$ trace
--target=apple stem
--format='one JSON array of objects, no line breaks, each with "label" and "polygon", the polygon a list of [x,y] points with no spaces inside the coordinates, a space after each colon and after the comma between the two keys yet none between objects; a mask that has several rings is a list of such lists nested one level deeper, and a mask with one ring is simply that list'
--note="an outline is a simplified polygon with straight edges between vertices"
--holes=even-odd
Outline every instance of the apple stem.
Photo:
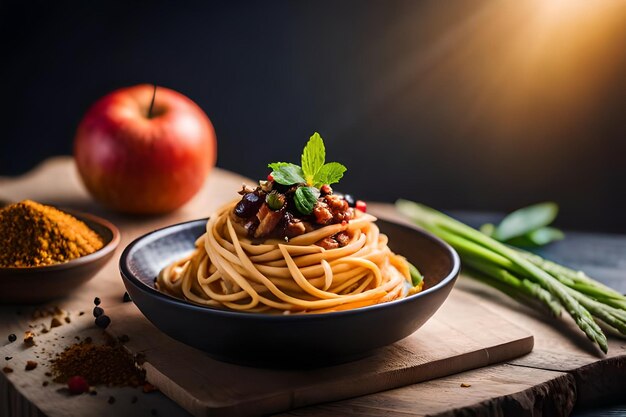
[{"label": "apple stem", "polygon": [[147,117],[150,119],[152,118],[152,113],[154,105],[157,87],[157,85],[155,82],[154,87],[153,94],[150,105]]}]

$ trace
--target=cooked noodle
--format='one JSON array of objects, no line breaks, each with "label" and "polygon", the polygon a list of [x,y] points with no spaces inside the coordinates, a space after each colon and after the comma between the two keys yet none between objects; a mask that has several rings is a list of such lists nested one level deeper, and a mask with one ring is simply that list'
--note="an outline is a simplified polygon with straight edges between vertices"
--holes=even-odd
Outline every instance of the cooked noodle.
[{"label": "cooked noodle", "polygon": [[[240,311],[273,313],[324,312],[351,309],[393,300],[421,290],[421,286],[412,287],[408,263],[403,257],[393,253],[387,246],[387,236],[380,233],[373,216],[362,213],[348,222],[326,226],[287,240],[267,239],[261,243],[253,242],[242,227],[230,218],[235,203],[229,203],[208,219],[205,233],[196,240],[196,248],[190,255],[171,264],[161,271],[157,280],[158,288],[162,291],[198,304]],[[346,246],[327,250],[314,244],[319,240],[345,230],[351,238]]]}]

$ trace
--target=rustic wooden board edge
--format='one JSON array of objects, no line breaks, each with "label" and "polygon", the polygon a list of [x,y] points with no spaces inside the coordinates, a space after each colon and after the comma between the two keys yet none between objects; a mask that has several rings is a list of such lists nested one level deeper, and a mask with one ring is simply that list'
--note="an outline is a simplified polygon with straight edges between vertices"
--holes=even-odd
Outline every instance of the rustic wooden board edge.
[{"label": "rustic wooden board edge", "polygon": [[510,417],[521,417],[528,416],[532,412],[537,415],[545,416],[566,417],[570,415],[576,403],[576,394],[574,378],[570,374],[553,372],[557,375],[550,380],[517,392],[493,398],[488,401],[478,402],[472,405],[461,408],[455,408],[435,414],[429,414],[430,417],[458,417],[471,415],[475,417],[487,417],[495,414]]},{"label": "rustic wooden board edge", "polygon": [[[360,379],[347,384],[345,380],[338,380],[326,385],[326,389],[331,388],[333,395],[325,394],[322,398],[318,394],[318,385],[305,386],[292,392],[253,398],[249,401],[231,405],[225,404],[221,407],[217,408],[203,404],[190,397],[186,399],[173,398],[170,393],[179,398],[179,393],[169,392],[164,391],[165,394],[195,416],[212,415],[254,415],[276,413],[330,401],[337,401],[380,392],[435,379],[487,366],[529,353],[533,346],[533,335],[521,339],[524,343],[511,342],[467,353],[409,368],[408,370],[387,372],[374,378],[369,374],[365,374]],[[440,366],[445,362],[446,366]]]},{"label": "rustic wooden board edge", "polygon": [[[397,389],[337,402],[330,402],[292,410],[278,415],[277,417],[306,417],[322,415],[342,416],[363,415],[375,417],[388,417],[392,415],[419,415],[443,417],[485,417],[494,415],[510,417],[537,415],[564,417],[571,413],[575,402],[575,384],[572,375],[566,373],[516,367],[503,363],[491,367],[481,368]],[[424,397],[429,399],[425,407],[420,402]],[[463,387],[464,383],[470,387]]]}]

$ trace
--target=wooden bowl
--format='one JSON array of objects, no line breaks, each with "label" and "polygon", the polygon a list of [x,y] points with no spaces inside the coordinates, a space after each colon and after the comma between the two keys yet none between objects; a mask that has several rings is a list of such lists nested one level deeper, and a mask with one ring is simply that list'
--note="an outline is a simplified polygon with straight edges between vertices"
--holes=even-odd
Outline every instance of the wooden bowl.
[{"label": "wooden bowl", "polygon": [[456,252],[447,244],[425,231],[382,220],[377,221],[380,231],[388,235],[390,249],[406,257],[425,275],[425,286],[423,291],[407,298],[351,310],[317,314],[279,315],[239,312],[200,306],[158,291],[154,285],[154,279],[163,267],[193,250],[195,239],[206,231],[206,218],[161,229],[139,238],[126,247],[120,259],[120,271],[127,290],[142,313],[159,329],[175,339],[204,351],[217,359],[246,365],[295,368],[305,368],[349,361],[363,357],[376,349],[393,343],[411,334],[426,322],[445,301],[460,271],[460,261]]},{"label": "wooden bowl", "polygon": [[111,223],[94,215],[66,210],[62,210],[84,222],[104,240],[104,246],[96,252],[63,263],[44,266],[17,268],[0,268],[0,303],[31,304],[40,303],[65,296],[74,290],[80,285],[90,280],[112,257],[120,241],[120,235],[118,229]]}]

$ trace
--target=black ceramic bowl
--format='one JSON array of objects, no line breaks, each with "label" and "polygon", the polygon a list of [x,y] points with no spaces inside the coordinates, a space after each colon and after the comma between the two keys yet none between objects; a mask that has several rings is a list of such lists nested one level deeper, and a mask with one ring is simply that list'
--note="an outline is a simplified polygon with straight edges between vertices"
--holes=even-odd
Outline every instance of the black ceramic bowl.
[{"label": "black ceramic bowl", "polygon": [[421,230],[382,220],[377,222],[382,232],[388,235],[390,248],[417,266],[425,277],[425,288],[422,292],[404,299],[346,311],[305,315],[277,315],[235,312],[201,306],[164,294],[155,289],[153,281],[163,267],[193,250],[195,240],[205,231],[206,219],[174,225],[158,230],[139,238],[126,247],[120,259],[120,271],[127,290],[142,313],[158,328],[176,340],[195,347],[220,360],[256,366],[307,367],[349,361],[366,355],[375,349],[395,342],[411,334],[426,322],[442,304],[452,288],[460,270],[460,260],[455,251],[441,240]]},{"label": "black ceramic bowl", "polygon": [[85,223],[103,239],[105,245],[96,252],[63,263],[44,266],[17,268],[0,268],[0,303],[39,303],[65,296],[92,278],[113,256],[120,240],[119,230],[110,222],[94,215],[68,210],[63,210]]}]

